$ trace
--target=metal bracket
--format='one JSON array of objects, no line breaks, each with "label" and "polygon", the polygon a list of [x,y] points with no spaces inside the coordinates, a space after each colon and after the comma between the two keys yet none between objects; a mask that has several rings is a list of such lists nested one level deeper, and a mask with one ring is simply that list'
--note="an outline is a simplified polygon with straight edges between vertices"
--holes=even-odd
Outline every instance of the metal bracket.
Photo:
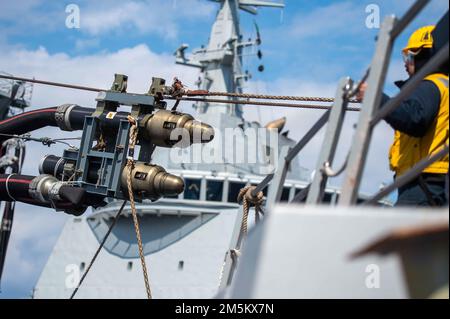
[{"label": "metal bracket", "polygon": [[65,105],[58,106],[56,111],[55,114],[55,119],[58,126],[61,130],[66,131],[73,131],[73,130],[70,125],[70,122],[68,116],[70,112],[70,110],[76,106],[75,104],[63,104]]},{"label": "metal bracket", "polygon": [[[126,119],[120,120],[118,127],[105,127],[103,122],[110,112],[116,112],[120,105],[127,105],[132,107],[130,115],[137,119],[153,113],[156,107],[162,107],[156,96],[145,94],[134,94],[126,93],[127,80],[128,76],[116,74],[111,91],[100,92],[96,98],[97,106],[93,114],[85,117],[85,119],[79,152],[65,152],[65,158],[75,162],[73,181],[77,183],[89,193],[123,200],[126,196],[121,189],[121,174],[126,161],[128,150],[130,124]],[[139,160],[149,163],[154,149],[150,142],[142,145],[139,155]],[[101,136],[103,149],[97,149],[92,146],[98,141]],[[165,84],[164,79],[154,79],[152,86]],[[88,174],[94,170],[99,173],[95,180]]]},{"label": "metal bracket", "polygon": [[121,74],[115,74],[115,78],[113,84],[111,88],[111,91],[116,92],[125,93],[127,88],[127,86],[128,76]]}]

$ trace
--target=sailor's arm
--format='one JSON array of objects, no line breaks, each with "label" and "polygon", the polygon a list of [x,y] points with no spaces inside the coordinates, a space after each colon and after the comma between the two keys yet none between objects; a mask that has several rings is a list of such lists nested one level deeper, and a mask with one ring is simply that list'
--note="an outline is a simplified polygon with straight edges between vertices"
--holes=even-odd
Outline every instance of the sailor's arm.
[{"label": "sailor's arm", "polygon": [[[425,80],[421,82],[412,95],[403,101],[397,108],[383,119],[394,129],[414,137],[420,137],[424,136],[435,119],[439,112],[440,98],[440,93],[438,88],[433,82]],[[367,86],[366,82],[362,86],[357,98],[361,101],[363,100]],[[390,97],[383,93],[381,103],[381,108],[389,101]]]}]

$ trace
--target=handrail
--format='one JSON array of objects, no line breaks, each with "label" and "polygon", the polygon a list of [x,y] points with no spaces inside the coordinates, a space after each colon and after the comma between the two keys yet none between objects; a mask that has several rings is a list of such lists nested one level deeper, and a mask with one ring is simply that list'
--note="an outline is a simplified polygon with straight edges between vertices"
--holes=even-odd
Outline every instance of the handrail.
[{"label": "handrail", "polygon": [[422,10],[430,1],[431,0],[417,0],[410,8],[397,23],[396,25],[391,32],[391,35],[393,39],[397,38],[399,35],[409,24]]},{"label": "handrail", "polygon": [[[285,159],[286,162],[291,162],[292,160],[310,141],[321,129],[327,122],[329,118],[331,111],[327,110],[308,131],[302,138],[294,147],[290,149]],[[273,177],[276,175],[273,173],[266,176],[261,182],[257,184],[256,188],[252,192],[252,196],[256,196],[258,192],[263,191],[269,184],[273,179]]]}]

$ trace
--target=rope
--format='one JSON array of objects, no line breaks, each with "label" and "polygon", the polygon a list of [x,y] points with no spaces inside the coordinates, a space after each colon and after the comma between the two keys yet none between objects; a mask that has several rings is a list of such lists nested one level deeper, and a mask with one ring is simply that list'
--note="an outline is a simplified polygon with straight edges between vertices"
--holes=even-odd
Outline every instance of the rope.
[{"label": "rope", "polygon": [[257,187],[253,186],[247,186],[240,190],[238,197],[238,202],[242,201],[243,207],[243,216],[241,226],[241,231],[240,229],[242,235],[246,235],[248,230],[248,220],[249,210],[251,205],[255,207],[255,224],[259,221],[261,215],[263,215],[262,204],[263,206],[264,197],[263,192],[256,193],[256,197],[252,195],[253,190]]},{"label": "rope", "polygon": [[[212,103],[238,104],[243,105],[269,106],[280,107],[300,108],[311,109],[316,109],[327,110],[331,109],[332,105],[325,105],[303,104],[284,103],[266,102],[257,101],[239,100],[234,100],[214,99],[196,98],[186,97],[180,98],[176,98],[169,96],[165,96],[166,99],[173,100],[191,101],[195,102]],[[356,112],[360,111],[360,107],[347,107],[346,110],[349,111],[356,111]]]},{"label": "rope", "polygon": [[[279,100],[300,101],[323,102],[334,102],[334,98],[315,97],[274,95],[250,94],[242,93],[210,92],[202,90],[191,91],[189,90],[184,90],[181,82],[177,78],[175,81],[176,86],[173,88],[176,93],[176,97],[171,97],[179,102],[181,100],[191,100],[188,98],[181,98],[182,94],[189,96],[219,96],[243,98],[247,99],[251,98],[262,99]],[[107,90],[96,88],[55,82],[45,81],[27,78],[0,75],[0,78],[9,79],[41,84],[45,85],[56,86],[81,90],[85,90],[97,92],[103,91],[107,91]],[[271,104],[256,104],[256,102],[248,103],[244,103],[243,101],[239,101],[239,103],[233,101],[233,104],[245,104],[258,105],[279,106],[283,107],[288,106],[277,103]],[[355,99],[351,99],[349,103],[360,103]],[[229,103],[222,100],[218,100],[213,103]],[[359,111],[359,109],[350,109],[348,110]]]},{"label": "rope", "polygon": [[113,221],[98,248],[90,262],[86,270],[80,280],[80,281],[70,297],[70,299],[73,299],[78,291],[85,278],[90,270],[98,255],[101,250],[115,225],[121,214],[124,208],[127,201],[125,199],[122,204]]},{"label": "rope", "polygon": [[126,165],[128,170],[127,179],[128,194],[130,202],[131,210],[137,239],[140,258],[143,271],[144,281],[146,289],[148,299],[152,299],[152,297],[147,270],[141,237],[138,219],[137,217],[135,204],[134,197],[131,180],[132,180],[132,171],[134,167],[134,150],[138,133],[137,128],[137,121],[131,116],[127,116],[128,120],[130,124],[129,145],[129,152]]},{"label": "rope", "polygon": [[[258,94],[244,93],[239,93],[217,92],[209,92],[205,95],[210,96],[217,96],[232,97],[249,99],[250,98],[260,99],[279,100],[297,101],[320,102],[334,102],[334,98],[317,97],[295,96],[271,95]],[[348,101],[351,103],[360,103],[355,99]]]}]

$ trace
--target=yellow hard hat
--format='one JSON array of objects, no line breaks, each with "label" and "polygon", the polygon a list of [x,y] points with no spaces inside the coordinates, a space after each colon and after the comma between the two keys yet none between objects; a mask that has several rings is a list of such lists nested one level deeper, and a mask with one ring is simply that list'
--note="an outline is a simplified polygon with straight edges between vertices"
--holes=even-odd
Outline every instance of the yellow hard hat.
[{"label": "yellow hard hat", "polygon": [[433,44],[433,39],[431,34],[435,27],[436,26],[433,25],[429,26],[425,26],[418,29],[413,33],[409,39],[407,46],[403,48],[402,52],[405,53],[409,50],[415,50],[425,48],[432,48]]}]

